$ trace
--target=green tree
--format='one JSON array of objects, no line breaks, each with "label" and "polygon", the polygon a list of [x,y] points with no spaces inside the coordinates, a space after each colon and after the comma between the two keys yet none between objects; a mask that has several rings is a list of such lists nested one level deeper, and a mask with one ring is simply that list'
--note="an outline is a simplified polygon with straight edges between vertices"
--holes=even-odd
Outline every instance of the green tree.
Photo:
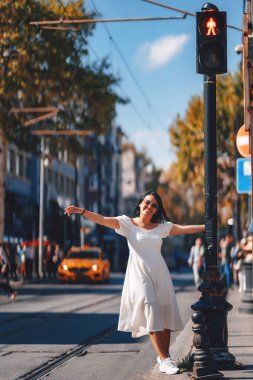
[{"label": "green tree", "polygon": [[[231,217],[232,209],[232,205],[235,195],[235,135],[237,130],[243,123],[243,90],[241,74],[239,70],[232,74],[218,77],[217,84],[217,151],[218,173],[218,210],[223,223],[228,216],[228,214],[223,215],[223,211],[229,209]],[[204,184],[204,146],[203,142],[204,136],[204,108],[203,97],[199,96],[192,96],[185,114],[182,118],[179,114],[169,130],[171,141],[175,148],[177,160],[176,165],[176,170],[181,181],[186,184],[188,189],[192,189],[193,198],[194,204],[199,193],[203,192]],[[202,211],[204,208],[204,196],[202,202]],[[199,211],[195,207],[196,217]]]},{"label": "green tree", "polygon": [[[91,129],[96,134],[105,133],[110,127],[115,114],[116,103],[125,101],[115,93],[115,87],[119,80],[112,75],[107,61],[103,60],[99,63],[88,63],[89,50],[88,39],[92,34],[95,24],[87,24],[74,30],[70,28],[66,30],[45,30],[29,25],[30,21],[57,20],[61,18],[73,18],[77,19],[92,18],[94,14],[89,14],[85,12],[83,0],[65,1],[63,8],[58,0],[45,0],[41,1],[29,0],[2,0],[0,6],[0,19],[1,25],[0,38],[0,149],[5,152],[5,141],[13,141],[23,149],[36,149],[38,145],[38,139],[30,134],[31,129],[39,127],[41,123],[25,129],[23,125],[27,118],[33,118],[36,114],[11,114],[11,108],[30,107],[56,107],[60,109],[56,117],[47,120],[44,124],[49,129]],[[81,148],[78,138],[58,138],[57,142],[72,152],[74,161]],[[3,195],[4,161],[4,156],[0,160],[0,194]],[[3,228],[3,196],[1,196],[0,235],[1,240]],[[57,143],[52,146],[57,147]]]}]

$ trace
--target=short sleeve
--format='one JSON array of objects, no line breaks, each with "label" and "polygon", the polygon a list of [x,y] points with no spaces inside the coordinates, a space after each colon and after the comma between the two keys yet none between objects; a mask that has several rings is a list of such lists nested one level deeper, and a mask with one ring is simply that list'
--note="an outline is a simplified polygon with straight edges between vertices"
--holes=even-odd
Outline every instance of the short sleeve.
[{"label": "short sleeve", "polygon": [[173,223],[169,222],[166,222],[162,224],[161,227],[161,237],[163,238],[167,237],[170,233],[172,226],[173,228]]},{"label": "short sleeve", "polygon": [[115,232],[125,237],[128,237],[131,225],[130,222],[131,224],[130,218],[125,215],[121,215],[123,216],[117,216],[116,218],[118,219],[120,227],[119,229],[115,229]]}]

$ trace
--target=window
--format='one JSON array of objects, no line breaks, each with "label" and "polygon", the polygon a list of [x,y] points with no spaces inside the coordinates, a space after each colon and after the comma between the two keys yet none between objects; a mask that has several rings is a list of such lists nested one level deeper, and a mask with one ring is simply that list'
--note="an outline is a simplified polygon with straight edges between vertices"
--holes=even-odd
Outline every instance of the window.
[{"label": "window", "polygon": [[29,173],[31,169],[32,162],[30,158],[25,158],[25,177],[28,179],[32,177],[28,175],[30,174]]},{"label": "window", "polygon": [[54,174],[54,181],[55,189],[58,190],[58,174],[56,171]]},{"label": "window", "polygon": [[60,174],[60,189],[59,189],[61,193],[64,193],[64,178],[62,174]]},{"label": "window", "polygon": [[16,175],[16,155],[14,151],[13,150],[9,150],[9,172],[14,175]]},{"label": "window", "polygon": [[47,173],[47,179],[48,183],[51,183],[52,181],[52,169],[48,168]]},{"label": "window", "polygon": [[24,176],[25,178],[25,159],[23,155],[22,154],[18,154],[17,157],[18,160],[17,165],[17,170],[18,168],[17,172],[18,176],[23,178]]}]

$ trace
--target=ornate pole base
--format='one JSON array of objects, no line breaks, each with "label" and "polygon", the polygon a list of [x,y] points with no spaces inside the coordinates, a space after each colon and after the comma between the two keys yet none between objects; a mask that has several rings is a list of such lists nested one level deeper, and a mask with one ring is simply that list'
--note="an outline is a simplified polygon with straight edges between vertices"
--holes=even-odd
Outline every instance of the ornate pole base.
[{"label": "ornate pole base", "polygon": [[192,318],[194,324],[192,329],[194,333],[193,343],[196,348],[194,356],[194,362],[193,366],[192,377],[196,379],[219,379],[223,377],[223,374],[218,371],[218,366],[213,358],[208,346],[209,346],[209,340],[208,336],[206,332],[207,328],[205,322],[204,314],[198,311],[193,313]]},{"label": "ornate pole base", "polygon": [[233,368],[236,359],[228,350],[227,312],[231,310],[233,306],[225,300],[226,288],[221,280],[220,272],[204,272],[203,277],[203,282],[198,288],[202,294],[198,302],[191,306],[193,310],[202,312],[204,316],[207,329],[207,333],[209,340],[209,349],[219,369]]}]

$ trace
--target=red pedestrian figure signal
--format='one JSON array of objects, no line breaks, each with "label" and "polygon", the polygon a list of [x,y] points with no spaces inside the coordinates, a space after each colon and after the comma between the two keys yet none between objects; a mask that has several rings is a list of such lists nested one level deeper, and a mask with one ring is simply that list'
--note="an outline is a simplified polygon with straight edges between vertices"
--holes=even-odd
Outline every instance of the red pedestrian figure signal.
[{"label": "red pedestrian figure signal", "polygon": [[208,21],[207,19],[207,25],[206,23],[207,31],[207,35],[216,35],[216,30],[215,32],[216,24],[215,20],[211,17]]},{"label": "red pedestrian figure signal", "polygon": [[226,13],[214,10],[206,10],[201,12],[197,12],[196,35],[196,50],[197,72],[201,74],[212,75],[221,74],[227,72],[227,38]]}]

